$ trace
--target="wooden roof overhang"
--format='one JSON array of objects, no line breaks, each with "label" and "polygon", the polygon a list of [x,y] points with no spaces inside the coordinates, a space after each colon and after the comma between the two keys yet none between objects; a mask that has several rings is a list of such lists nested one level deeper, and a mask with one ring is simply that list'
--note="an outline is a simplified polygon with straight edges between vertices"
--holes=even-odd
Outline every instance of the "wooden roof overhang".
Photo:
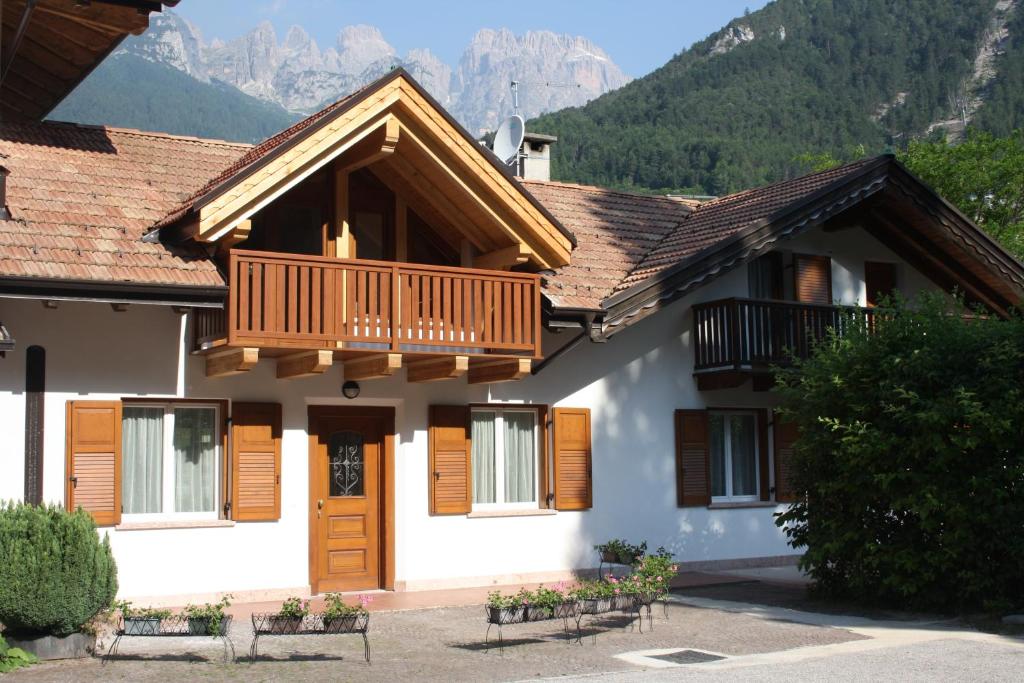
[{"label": "wooden roof overhang", "polygon": [[882,156],[853,177],[827,187],[724,240],[705,249],[658,274],[604,300],[604,317],[591,336],[604,340],[684,296],[777,246],[777,243],[833,221],[850,224],[852,218],[902,258],[947,290],[958,289],[1004,317],[1024,299],[1024,267],[971,221],[890,156]]},{"label": "wooden roof overhang", "polygon": [[172,223],[199,243],[215,243],[230,236],[243,221],[328,164],[349,171],[366,167],[407,198],[413,208],[454,228],[483,254],[514,251],[512,262],[528,262],[539,270],[568,264],[574,238],[500,165],[489,151],[478,144],[405,72],[398,69],[351,97],[333,111],[196,198]]},{"label": "wooden roof overhang", "polygon": [[149,13],[177,4],[179,0],[0,0],[0,120],[40,121],[83,80],[128,34],[139,35],[149,26]]}]

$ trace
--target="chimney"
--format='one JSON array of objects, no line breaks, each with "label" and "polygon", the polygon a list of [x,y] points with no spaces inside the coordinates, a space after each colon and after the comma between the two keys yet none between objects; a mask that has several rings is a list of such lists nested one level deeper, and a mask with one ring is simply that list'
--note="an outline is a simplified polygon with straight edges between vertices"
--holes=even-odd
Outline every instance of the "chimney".
[{"label": "chimney", "polygon": [[526,132],[523,139],[523,143],[519,157],[520,161],[516,175],[528,180],[550,181],[550,154],[551,146],[557,141],[557,137],[550,135]]},{"label": "chimney", "polygon": [[0,220],[11,220],[11,215],[7,208],[6,199],[6,183],[9,172],[7,168],[0,166]]}]

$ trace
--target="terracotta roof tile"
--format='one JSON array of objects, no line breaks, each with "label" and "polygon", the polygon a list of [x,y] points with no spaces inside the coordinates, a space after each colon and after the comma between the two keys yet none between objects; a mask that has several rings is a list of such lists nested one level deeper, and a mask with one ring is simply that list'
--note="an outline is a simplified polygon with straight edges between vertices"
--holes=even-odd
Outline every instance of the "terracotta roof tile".
[{"label": "terracotta roof tile", "polygon": [[854,176],[867,166],[876,162],[878,158],[869,158],[843,166],[722,197],[700,205],[682,222],[665,236],[657,246],[622,279],[614,290],[618,292],[640,283],[704,249],[745,229],[762,220],[770,218],[786,208],[812,195],[828,186]]},{"label": "terracotta roof tile", "polygon": [[0,123],[0,160],[9,169],[7,201],[13,220],[0,221],[0,275],[166,284],[221,286],[223,279],[212,262],[195,249],[142,242],[141,238],[154,222],[195,191],[197,187],[245,154],[250,145],[121,129],[47,122],[22,124]]},{"label": "terracotta roof tile", "polygon": [[642,259],[655,246],[687,216],[691,208],[680,202],[664,197],[629,193],[588,186],[557,182],[523,181],[523,186],[577,237],[578,245],[572,254],[570,265],[558,269],[545,279],[544,292],[556,306],[575,308],[600,308],[602,300],[611,294],[619,283]]}]

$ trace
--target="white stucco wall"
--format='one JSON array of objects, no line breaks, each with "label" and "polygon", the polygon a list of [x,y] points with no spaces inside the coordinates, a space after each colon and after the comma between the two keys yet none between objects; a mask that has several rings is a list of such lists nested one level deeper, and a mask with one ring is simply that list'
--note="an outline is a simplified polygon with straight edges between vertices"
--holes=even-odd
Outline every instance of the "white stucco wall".
[{"label": "white stucco wall", "polygon": [[[741,509],[676,508],[673,411],[678,408],[727,407],[748,408],[771,407],[772,396],[745,388],[699,393],[692,376],[690,307],[696,302],[747,294],[746,268],[740,268],[601,344],[584,343],[534,376],[517,383],[470,387],[464,380],[425,384],[407,384],[403,371],[391,379],[362,382],[362,394],[353,402],[340,397],[340,365],[320,377],[278,381],[273,361],[263,361],[249,373],[218,379],[205,378],[203,359],[184,355],[182,317],[165,308],[136,305],[119,314],[105,304],[65,303],[50,311],[36,301],[0,299],[0,316],[17,339],[17,350],[0,360],[0,432],[8,437],[0,457],[0,498],[21,498],[23,489],[24,369],[26,347],[37,343],[47,350],[46,438],[44,491],[47,501],[63,502],[65,405],[67,400],[157,396],[281,402],[283,406],[282,509],[280,521],[198,529],[109,530],[119,567],[121,596],[199,596],[226,590],[254,597],[308,589],[308,474],[307,405],[393,405],[396,409],[396,578],[399,587],[418,588],[537,579],[596,564],[592,546],[615,536],[647,541],[652,548],[665,544],[683,562],[775,557],[794,553],[772,521],[776,506]],[[520,402],[592,409],[594,507],[590,510],[529,517],[475,518],[428,515],[427,412],[431,403]],[[863,260],[899,261],[886,248],[858,229],[835,234],[809,234],[782,245],[785,249],[833,256],[834,295],[844,303],[864,303]],[[903,263],[900,267],[901,288],[907,295],[930,285]],[[572,339],[573,332],[546,337],[546,354]]]}]

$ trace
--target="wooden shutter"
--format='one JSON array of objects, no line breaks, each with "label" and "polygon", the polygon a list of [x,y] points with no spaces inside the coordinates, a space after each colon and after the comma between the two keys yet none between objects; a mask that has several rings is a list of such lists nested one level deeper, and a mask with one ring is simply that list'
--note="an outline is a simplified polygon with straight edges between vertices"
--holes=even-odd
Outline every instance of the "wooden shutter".
[{"label": "wooden shutter", "polygon": [[281,405],[276,403],[234,403],[232,407],[231,432],[231,518],[237,521],[271,521],[280,519],[281,497],[281,440],[282,428]]},{"label": "wooden shutter", "polygon": [[97,525],[115,525],[121,521],[121,456],[122,414],[120,401],[69,401],[67,405],[66,426],[66,505],[70,511],[79,507],[91,513]]},{"label": "wooden shutter", "polygon": [[790,482],[791,465],[794,449],[794,443],[797,439],[798,433],[796,424],[791,422],[783,422],[776,412],[773,417],[774,450],[775,497],[778,502],[792,502],[797,498]]},{"label": "wooden shutter", "polygon": [[471,468],[471,445],[469,429],[470,413],[469,406],[432,405],[429,414],[429,473],[430,513],[435,515],[454,514],[465,514],[471,511],[472,501]]},{"label": "wooden shutter", "polygon": [[677,502],[679,507],[706,506],[710,504],[710,497],[708,419],[706,410],[681,410],[675,410],[677,490]]},{"label": "wooden shutter", "polygon": [[804,303],[832,305],[831,271],[831,258],[824,256],[794,254],[795,291],[796,301]]},{"label": "wooden shutter", "polygon": [[553,408],[553,446],[554,496],[555,510],[580,510],[592,508],[592,457],[590,411],[585,408]]},{"label": "wooden shutter", "polygon": [[891,295],[896,289],[896,265],[892,263],[872,262],[865,262],[865,274],[866,296],[867,306],[878,306],[882,297]]}]

